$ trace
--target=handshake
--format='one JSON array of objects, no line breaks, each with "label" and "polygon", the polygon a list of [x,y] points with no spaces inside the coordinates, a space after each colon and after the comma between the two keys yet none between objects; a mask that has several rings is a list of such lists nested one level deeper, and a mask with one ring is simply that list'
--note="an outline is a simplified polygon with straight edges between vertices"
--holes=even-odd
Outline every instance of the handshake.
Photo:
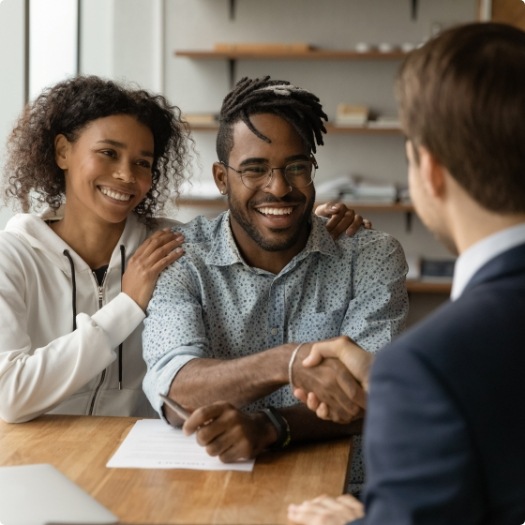
[{"label": "handshake", "polygon": [[[291,441],[302,441],[332,438],[352,433],[351,424],[355,421],[358,428],[365,412],[369,372],[374,356],[360,347],[347,336],[340,336],[320,342],[304,343],[298,346],[289,343],[280,347],[239,359],[218,361],[197,359],[187,364],[181,371],[193,375],[192,366],[196,368],[202,362],[199,375],[214,371],[208,378],[226,378],[222,388],[223,399],[212,401],[203,397],[188,403],[178,388],[180,373],[172,384],[169,397],[163,397],[165,414],[168,421],[175,426],[181,425],[185,434],[196,434],[197,441],[211,456],[217,456],[226,463],[256,456],[265,450],[286,446]],[[241,408],[289,382],[294,396],[302,402],[288,407],[268,407],[264,410],[246,411]],[[245,374],[256,373],[251,381],[230,379],[240,367]],[[205,387],[185,390],[193,396],[198,395]],[[266,373],[261,373],[261,367],[254,363],[266,362]],[[181,400],[182,407],[174,407],[174,399]],[[216,374],[217,368],[223,372]]]},{"label": "handshake", "polygon": [[301,401],[321,419],[330,420],[339,423],[348,423],[363,416],[366,405],[369,372],[373,361],[373,355],[359,347],[353,340],[346,336],[342,336],[319,342],[302,344],[297,353],[292,354],[289,366],[290,383],[296,398]]}]

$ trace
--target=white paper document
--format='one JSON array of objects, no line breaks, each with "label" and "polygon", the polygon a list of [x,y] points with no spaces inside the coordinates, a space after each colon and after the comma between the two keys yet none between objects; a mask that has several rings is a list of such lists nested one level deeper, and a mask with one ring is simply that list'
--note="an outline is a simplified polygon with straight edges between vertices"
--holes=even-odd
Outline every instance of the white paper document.
[{"label": "white paper document", "polygon": [[249,472],[253,470],[254,460],[250,460],[233,463],[222,463],[218,458],[209,456],[204,448],[197,443],[195,435],[185,436],[181,430],[170,426],[160,419],[146,419],[137,421],[121,445],[107,463],[108,468],[146,468],[169,469],[220,470],[232,470]]}]

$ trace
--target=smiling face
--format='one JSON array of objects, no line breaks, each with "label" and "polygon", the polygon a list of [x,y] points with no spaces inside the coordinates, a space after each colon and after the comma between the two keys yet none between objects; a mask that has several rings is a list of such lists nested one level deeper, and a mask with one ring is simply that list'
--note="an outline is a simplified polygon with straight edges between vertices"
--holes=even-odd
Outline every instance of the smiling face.
[{"label": "smiling face", "polygon": [[[287,183],[282,170],[274,170],[271,182],[268,186],[255,190],[247,188],[243,183],[239,174],[217,162],[214,166],[214,175],[219,189],[227,192],[231,217],[231,227],[239,248],[249,263],[262,268],[269,267],[266,262],[275,269],[275,263],[282,267],[305,247],[309,231],[310,218],[315,198],[315,190],[313,184],[302,188],[293,188]],[[233,134],[234,144],[228,160],[228,165],[240,171],[246,166],[263,163],[275,168],[281,168],[293,161],[310,159],[310,151],[290,124],[280,117],[270,114],[258,114],[250,117],[256,129],[271,140],[270,144],[257,137],[241,120],[234,125]]]},{"label": "smiling face", "polygon": [[90,218],[96,221],[115,224],[124,223],[128,215],[143,199],[151,187],[154,144],[153,136],[149,128],[128,115],[115,115],[93,120],[79,132],[77,139],[73,142],[69,142],[64,135],[58,135],[55,141],[56,163],[65,172],[66,188],[66,213],[78,219]]}]

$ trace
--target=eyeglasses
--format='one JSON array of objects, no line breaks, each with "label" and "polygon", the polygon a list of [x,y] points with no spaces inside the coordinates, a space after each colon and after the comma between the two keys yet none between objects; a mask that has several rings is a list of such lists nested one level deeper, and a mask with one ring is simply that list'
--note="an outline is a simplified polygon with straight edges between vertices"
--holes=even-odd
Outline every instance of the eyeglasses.
[{"label": "eyeglasses", "polygon": [[282,170],[284,177],[289,185],[294,188],[300,188],[309,186],[313,181],[318,164],[312,155],[310,159],[294,161],[287,164],[283,167],[277,168],[272,168],[268,163],[255,163],[243,166],[241,170],[236,169],[221,161],[225,167],[234,171],[240,175],[242,183],[249,189],[255,190],[268,187],[271,183],[274,170]]}]

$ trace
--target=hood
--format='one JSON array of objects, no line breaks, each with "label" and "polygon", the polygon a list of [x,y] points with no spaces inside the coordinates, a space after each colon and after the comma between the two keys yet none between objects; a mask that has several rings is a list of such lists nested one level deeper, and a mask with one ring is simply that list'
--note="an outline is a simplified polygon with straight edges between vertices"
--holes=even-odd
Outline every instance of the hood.
[{"label": "hood", "polygon": [[[64,250],[68,250],[72,258],[77,271],[92,271],[83,259],[47,225],[46,221],[58,220],[62,218],[60,210],[56,212],[49,210],[40,215],[24,213],[17,214],[10,219],[5,227],[5,231],[25,240],[32,248],[42,253],[64,272],[70,275],[70,264],[63,254]],[[124,245],[126,253],[133,253],[147,235],[147,227],[138,221],[135,215],[131,214],[128,218],[123,232],[112,254],[109,266],[121,266],[119,246]]]}]

